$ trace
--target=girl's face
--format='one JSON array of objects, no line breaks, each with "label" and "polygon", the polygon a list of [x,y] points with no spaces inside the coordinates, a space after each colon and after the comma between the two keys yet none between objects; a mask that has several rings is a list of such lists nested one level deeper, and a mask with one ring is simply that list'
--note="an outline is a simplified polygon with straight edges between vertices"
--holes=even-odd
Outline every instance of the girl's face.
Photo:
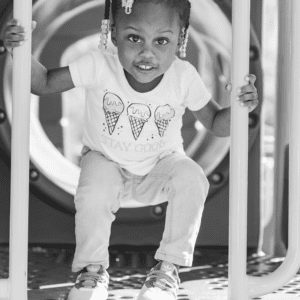
[{"label": "girl's face", "polygon": [[134,3],[131,14],[125,14],[124,9],[120,9],[117,13],[115,24],[112,28],[112,42],[117,46],[119,59],[122,65],[125,70],[125,74],[130,85],[137,91],[150,90],[154,88],[160,81],[163,75],[171,65],[180,44],[180,37],[181,29],[179,15],[171,8],[169,8],[162,4],[144,3]]}]

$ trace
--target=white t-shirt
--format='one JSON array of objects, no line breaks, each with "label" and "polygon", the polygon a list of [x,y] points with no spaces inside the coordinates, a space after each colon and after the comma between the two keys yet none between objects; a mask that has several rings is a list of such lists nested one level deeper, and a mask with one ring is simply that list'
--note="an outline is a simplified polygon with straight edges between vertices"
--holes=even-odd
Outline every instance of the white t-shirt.
[{"label": "white t-shirt", "polygon": [[146,175],[154,167],[162,153],[169,150],[184,152],[183,147],[183,140],[181,135],[182,119],[186,107],[193,111],[197,111],[206,105],[211,98],[211,94],[207,90],[198,72],[191,64],[176,57],[171,66],[164,75],[158,86],[150,92],[144,93],[136,92],[128,83],[117,55],[104,51],[95,51],[85,55],[69,65],[71,75],[75,87],[86,87],[86,96],[83,139],[83,144],[93,150],[97,150],[111,160],[115,161],[123,168],[136,175]]}]

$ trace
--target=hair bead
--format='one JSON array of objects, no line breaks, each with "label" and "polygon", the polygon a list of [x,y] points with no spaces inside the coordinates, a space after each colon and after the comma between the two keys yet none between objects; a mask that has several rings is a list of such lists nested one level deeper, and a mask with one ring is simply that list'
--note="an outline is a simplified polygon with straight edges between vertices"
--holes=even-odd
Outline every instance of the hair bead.
[{"label": "hair bead", "polygon": [[135,0],[122,0],[122,7],[125,7],[125,12],[126,14],[130,14],[132,12],[132,8],[134,1]]},{"label": "hair bead", "polygon": [[110,21],[109,19],[104,19],[106,20],[102,20],[101,30],[100,37],[100,41],[98,47],[101,50],[105,50],[107,49],[108,33],[109,33]]},{"label": "hair bead", "polygon": [[102,21],[100,37],[100,41],[98,47],[101,50],[106,50],[107,48],[108,35],[110,28],[110,15],[111,1],[113,0],[105,0],[105,7],[104,18]]},{"label": "hair bead", "polygon": [[183,27],[182,32],[184,39],[182,44],[179,50],[180,52],[180,56],[181,58],[185,58],[186,56],[186,51],[188,42],[189,34],[189,29],[184,28]]}]

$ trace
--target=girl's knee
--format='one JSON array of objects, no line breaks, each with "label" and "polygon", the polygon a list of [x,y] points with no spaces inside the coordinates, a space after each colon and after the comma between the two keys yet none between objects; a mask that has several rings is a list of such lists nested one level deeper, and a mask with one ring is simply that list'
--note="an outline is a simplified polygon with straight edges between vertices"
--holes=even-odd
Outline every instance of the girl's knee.
[{"label": "girl's knee", "polygon": [[118,194],[118,188],[114,189],[101,186],[94,187],[90,186],[91,187],[79,188],[77,191],[74,202],[75,204],[76,211],[84,211],[97,212],[109,210],[113,212],[116,212],[120,206]]},{"label": "girl's knee", "polygon": [[81,163],[81,169],[79,181],[75,197],[75,206],[77,211],[86,211],[93,210],[102,211],[108,209],[112,211],[117,211],[119,206],[119,199],[123,189],[123,182],[121,174],[117,164],[109,160],[99,152],[95,151],[89,151],[83,155]]},{"label": "girl's knee", "polygon": [[176,171],[176,177],[178,177],[179,181],[183,182],[188,183],[191,188],[200,188],[205,191],[206,195],[208,192],[209,186],[209,182],[202,168],[196,162],[191,159],[186,159],[178,162],[175,169]]},{"label": "girl's knee", "polygon": [[97,186],[101,186],[103,188],[112,186],[114,183],[118,183],[122,182],[119,166],[116,163],[109,160],[100,153],[96,151],[90,151],[84,155],[82,159],[80,176],[79,183],[78,187],[85,186],[89,186],[92,188],[97,188]]},{"label": "girl's knee", "polygon": [[202,177],[202,175],[206,176],[205,175],[202,168],[194,161],[191,159],[185,159],[180,161],[175,164],[175,169],[177,174],[182,177],[193,177],[199,178],[197,177]]}]

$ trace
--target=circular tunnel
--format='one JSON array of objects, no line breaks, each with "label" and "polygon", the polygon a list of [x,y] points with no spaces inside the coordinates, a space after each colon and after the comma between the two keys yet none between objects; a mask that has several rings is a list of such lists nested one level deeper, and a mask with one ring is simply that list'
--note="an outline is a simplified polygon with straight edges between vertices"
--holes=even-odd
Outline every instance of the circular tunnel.
[{"label": "circular tunnel", "polygon": [[[31,109],[30,155],[30,184],[41,200],[54,207],[69,214],[74,214],[75,210],[73,200],[80,172],[78,164],[81,150],[80,133],[83,117],[84,91],[79,89],[74,90],[58,95],[37,97],[32,94]],[[33,33],[32,44],[32,55],[48,68],[55,68],[69,63],[88,51],[97,49],[100,25],[104,11],[104,0],[37,0],[33,6],[33,18],[38,24]],[[226,84],[230,82],[231,38],[231,1],[192,0],[192,8],[190,37],[186,59],[197,68],[206,86],[222,107],[230,106],[230,96],[225,89]],[[211,184],[207,201],[213,201],[214,194],[220,192],[228,181],[229,171],[229,147],[230,139],[214,137],[197,122],[191,112],[187,110],[184,116],[182,132],[186,153],[202,167]],[[1,46],[0,40],[0,71],[2,80],[0,84],[0,142],[8,153],[10,153],[12,106],[12,61]],[[143,207],[133,200],[120,209],[116,222],[122,223],[151,222],[160,222],[164,217],[165,206],[155,207]],[[251,27],[250,72],[257,76],[256,86],[259,95],[262,95],[262,80],[259,42],[255,30]],[[259,124],[262,100],[259,106],[249,116],[249,153],[259,137]],[[2,33],[6,21],[12,17],[12,1],[5,0],[0,3],[0,33]],[[115,51],[114,46],[109,43],[109,50]],[[77,133],[74,139],[74,127]],[[75,109],[72,103],[76,103]]]}]

